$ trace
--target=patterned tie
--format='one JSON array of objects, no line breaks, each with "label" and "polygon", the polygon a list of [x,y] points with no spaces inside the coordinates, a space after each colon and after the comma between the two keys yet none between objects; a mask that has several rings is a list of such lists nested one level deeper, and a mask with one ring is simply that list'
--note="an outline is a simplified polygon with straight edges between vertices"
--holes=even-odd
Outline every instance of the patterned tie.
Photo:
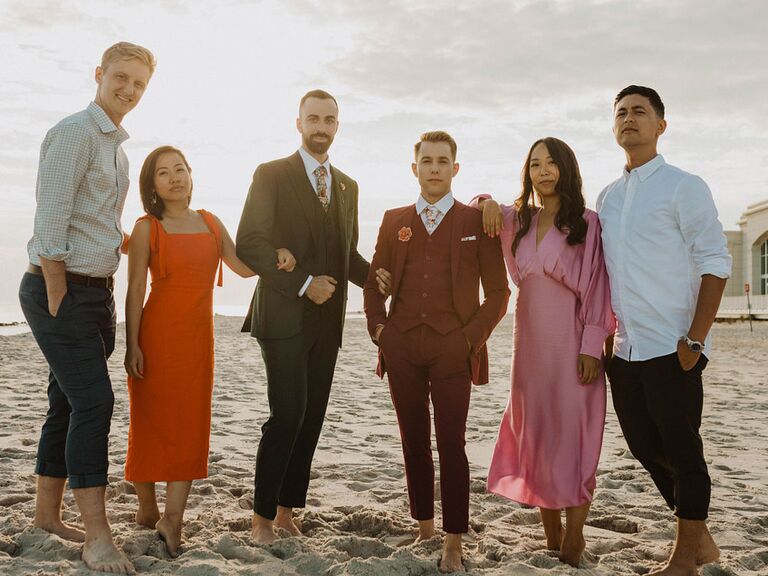
[{"label": "patterned tie", "polygon": [[322,164],[313,171],[316,181],[317,196],[325,211],[328,212],[329,202],[327,191],[326,177],[327,173],[326,169]]},{"label": "patterned tie", "polygon": [[433,233],[437,226],[437,218],[442,212],[434,206],[428,205],[424,210],[426,221],[425,226],[428,233],[430,235]]}]

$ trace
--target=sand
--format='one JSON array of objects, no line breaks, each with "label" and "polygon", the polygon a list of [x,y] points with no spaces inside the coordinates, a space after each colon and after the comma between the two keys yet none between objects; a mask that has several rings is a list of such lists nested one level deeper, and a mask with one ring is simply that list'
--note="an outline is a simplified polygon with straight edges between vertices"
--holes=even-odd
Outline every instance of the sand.
[{"label": "sand", "polygon": [[[240,319],[216,316],[216,373],[209,478],[194,483],[188,506],[182,556],[170,560],[154,531],[137,527],[133,521],[137,500],[131,485],[123,480],[128,418],[128,402],[122,363],[124,350],[123,325],[118,328],[118,346],[110,362],[116,399],[110,445],[111,461],[107,508],[117,543],[133,561],[139,573],[193,575],[303,575],[408,576],[438,574],[439,538],[415,545],[415,523],[409,516],[398,432],[386,385],[374,375],[375,351],[361,319],[349,319],[326,420],[316,457],[307,509],[298,518],[307,538],[286,538],[267,548],[249,543],[254,456],[267,410],[264,369],[255,340],[239,333]],[[512,321],[507,317],[490,339],[491,384],[474,388],[467,437],[471,469],[471,529],[466,538],[466,566],[469,573],[481,575],[595,574],[645,574],[668,556],[674,532],[673,520],[647,475],[628,452],[610,403],[595,498],[586,530],[588,548],[579,570],[563,565],[543,546],[543,532],[536,512],[485,492],[486,473],[497,427],[508,396]],[[753,335],[744,322],[715,325],[715,354],[705,373],[706,398],[702,433],[714,486],[709,527],[722,550],[722,560],[701,570],[705,576],[768,574],[768,323],[757,323]],[[0,574],[89,574],[80,558],[80,547],[32,527],[35,488],[34,463],[37,439],[46,407],[47,368],[31,334],[0,337]],[[79,514],[70,491],[66,491],[64,518],[78,524]]]}]

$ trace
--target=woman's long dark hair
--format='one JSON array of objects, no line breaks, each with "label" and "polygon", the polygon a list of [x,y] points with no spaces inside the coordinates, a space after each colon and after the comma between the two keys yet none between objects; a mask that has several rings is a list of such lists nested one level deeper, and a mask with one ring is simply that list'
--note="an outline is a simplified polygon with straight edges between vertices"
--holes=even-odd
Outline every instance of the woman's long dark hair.
[{"label": "woman's long dark hair", "polygon": [[[139,189],[142,203],[145,213],[154,215],[158,220],[162,220],[162,216],[165,206],[161,197],[155,193],[154,178],[157,161],[163,154],[170,153],[178,154],[184,163],[191,177],[191,168],[183,153],[175,147],[166,145],[155,149],[149,154],[143,163],[139,178]],[[191,202],[191,187],[189,201]]]},{"label": "woman's long dark hair", "polygon": [[559,178],[555,188],[560,200],[560,206],[554,222],[558,230],[568,233],[567,240],[568,245],[577,245],[584,241],[587,229],[587,224],[584,218],[585,202],[582,192],[582,181],[578,164],[574,152],[565,142],[553,137],[545,137],[534,142],[529,151],[521,173],[522,189],[520,196],[514,201],[518,214],[518,230],[512,242],[512,253],[514,254],[522,238],[530,229],[532,218],[536,208],[536,197],[531,178],[529,165],[533,151],[539,144],[543,143],[559,170]]}]

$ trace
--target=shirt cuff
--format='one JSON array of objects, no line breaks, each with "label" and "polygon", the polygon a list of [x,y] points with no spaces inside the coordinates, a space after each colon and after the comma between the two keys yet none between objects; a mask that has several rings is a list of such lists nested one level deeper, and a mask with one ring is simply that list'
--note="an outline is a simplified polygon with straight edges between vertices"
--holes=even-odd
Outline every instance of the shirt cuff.
[{"label": "shirt cuff", "polygon": [[590,325],[585,325],[583,330],[580,353],[598,359],[602,359],[603,346],[608,336],[608,332],[600,326]]},{"label": "shirt cuff", "polygon": [[302,287],[298,293],[298,297],[303,297],[312,280],[313,280],[313,275],[309,275],[306,280]]}]

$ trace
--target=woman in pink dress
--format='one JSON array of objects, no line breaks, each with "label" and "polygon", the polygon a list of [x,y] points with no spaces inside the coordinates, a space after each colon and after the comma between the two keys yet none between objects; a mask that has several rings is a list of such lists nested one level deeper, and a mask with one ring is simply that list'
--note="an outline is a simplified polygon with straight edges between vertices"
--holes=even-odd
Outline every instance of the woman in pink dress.
[{"label": "woman in pink dress", "polygon": [[[601,361],[604,342],[614,332],[615,322],[610,304],[609,283],[603,259],[598,215],[585,207],[579,168],[573,151],[561,140],[546,137],[533,143],[522,172],[522,192],[513,206],[500,206],[488,196],[475,198],[474,204],[483,211],[484,226],[489,236],[500,235],[508,271],[518,290],[515,314],[511,393],[500,427],[488,475],[488,489],[512,500],[539,508],[549,550],[557,550],[561,561],[577,567],[584,549],[583,527],[592,499],[603,434],[606,399],[605,379]],[[564,531],[561,522],[562,508],[567,519]]]}]

